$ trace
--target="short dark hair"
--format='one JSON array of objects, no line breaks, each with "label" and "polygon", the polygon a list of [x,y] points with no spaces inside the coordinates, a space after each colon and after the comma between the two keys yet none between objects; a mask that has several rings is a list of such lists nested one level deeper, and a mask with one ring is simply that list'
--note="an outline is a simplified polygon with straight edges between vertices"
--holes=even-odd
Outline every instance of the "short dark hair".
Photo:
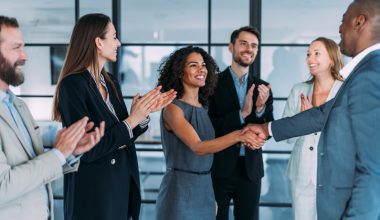
[{"label": "short dark hair", "polygon": [[[19,25],[16,18],[4,16],[2,15],[0,15],[0,33],[1,35],[2,28],[5,27],[11,27],[18,28],[19,26]],[[0,44],[2,40],[0,36]]]},{"label": "short dark hair", "polygon": [[230,43],[234,44],[236,40],[239,36],[241,32],[247,32],[251,33],[257,37],[260,42],[260,40],[261,36],[259,31],[254,27],[250,26],[244,26],[240,28],[233,31],[230,38]]},{"label": "short dark hair", "polygon": [[199,47],[188,46],[177,50],[170,54],[160,65],[159,70],[158,68],[159,74],[158,85],[162,85],[162,93],[173,89],[177,91],[177,98],[182,98],[184,93],[184,88],[181,80],[185,67],[186,62],[189,55],[194,52],[200,54],[203,58],[208,72],[206,80],[205,86],[199,89],[199,101],[202,105],[207,106],[208,104],[208,99],[213,93],[216,85],[217,79],[217,73],[219,72],[219,68],[214,60],[206,51]]}]

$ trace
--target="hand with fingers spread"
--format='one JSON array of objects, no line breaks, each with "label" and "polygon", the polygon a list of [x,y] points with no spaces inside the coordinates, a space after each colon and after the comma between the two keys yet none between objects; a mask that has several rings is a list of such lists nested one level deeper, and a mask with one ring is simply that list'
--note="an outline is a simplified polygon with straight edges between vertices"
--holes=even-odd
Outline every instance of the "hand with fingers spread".
[{"label": "hand with fingers spread", "polygon": [[105,126],[105,122],[103,121],[98,125],[100,126],[95,128],[92,132],[88,132],[95,126],[93,122],[88,123],[85,128],[85,133],[81,138],[77,144],[75,149],[72,154],[75,156],[82,154],[92,149],[100,140],[104,135]]},{"label": "hand with fingers spread", "polygon": [[304,95],[305,94],[301,93],[301,112],[305,111],[312,108],[313,106],[309,97]]},{"label": "hand with fingers spread", "polygon": [[255,84],[252,84],[252,85],[247,92],[246,96],[244,100],[244,104],[242,109],[241,110],[241,114],[243,118],[245,118],[249,115],[250,115],[252,111],[253,101],[252,97],[253,95],[253,91],[255,87]]},{"label": "hand with fingers spread", "polygon": [[267,101],[270,95],[270,92],[271,86],[269,83],[267,86],[263,84],[262,84],[258,86],[258,91],[259,93],[256,102],[256,110],[257,112],[261,112],[264,108]]},{"label": "hand with fingers spread", "polygon": [[264,144],[266,139],[265,136],[261,135],[259,135],[250,130],[246,130],[243,132],[242,130],[240,138],[241,137],[242,138],[241,143],[242,141],[243,145],[253,150],[261,148]]},{"label": "hand with fingers spread", "polygon": [[147,93],[143,96],[141,98],[139,94],[135,95],[132,101],[129,117],[126,120],[129,125],[132,129],[138,125],[141,122],[146,119],[151,112],[154,108],[158,98],[159,99],[161,86],[158,86]]},{"label": "hand with fingers spread", "polygon": [[72,154],[81,138],[85,133],[85,129],[88,121],[88,117],[85,117],[68,127],[66,127],[58,131],[54,147],[58,150],[63,153],[63,154],[66,158]]},{"label": "hand with fingers spread", "polygon": [[161,92],[157,100],[153,106],[151,110],[151,112],[155,112],[159,111],[164,108],[168,105],[176,98],[177,92],[173,89],[170,90],[166,92],[162,93]]}]

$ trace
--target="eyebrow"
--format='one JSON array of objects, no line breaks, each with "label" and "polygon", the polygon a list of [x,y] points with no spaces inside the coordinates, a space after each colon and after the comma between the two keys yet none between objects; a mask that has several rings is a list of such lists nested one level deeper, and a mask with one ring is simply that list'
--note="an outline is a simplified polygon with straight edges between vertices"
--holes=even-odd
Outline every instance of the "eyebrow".
[{"label": "eyebrow", "polygon": [[249,43],[248,41],[241,39],[239,39],[239,42],[245,42],[251,44],[258,45],[258,43],[252,42],[254,43]]},{"label": "eyebrow", "polygon": [[[198,64],[200,62],[194,61],[190,61],[186,63],[189,64],[194,64],[192,63]],[[201,64],[202,62],[202,64],[206,62],[202,61]]]}]

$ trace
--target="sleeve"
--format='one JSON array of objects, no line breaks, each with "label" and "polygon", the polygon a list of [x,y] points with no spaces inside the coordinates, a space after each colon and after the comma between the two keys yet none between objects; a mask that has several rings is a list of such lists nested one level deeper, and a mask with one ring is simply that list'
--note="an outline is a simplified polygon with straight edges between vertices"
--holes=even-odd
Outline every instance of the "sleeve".
[{"label": "sleeve", "polygon": [[17,165],[10,165],[6,156],[3,150],[2,144],[0,141],[0,207],[9,202],[15,199],[19,198],[43,185],[44,185],[62,176],[62,166],[57,156],[51,151],[47,152],[36,157],[24,163]]},{"label": "sleeve", "polygon": [[[68,76],[62,81],[59,90],[59,109],[62,115],[63,126],[68,126],[87,115],[97,126],[103,119],[90,113],[89,108],[97,108],[97,106],[88,106],[90,95],[87,80]],[[134,146],[134,138],[129,135],[128,130],[122,120],[121,122],[111,125],[106,123],[105,134],[97,145],[91,150],[83,154],[80,161],[90,162],[94,161],[122,147]],[[140,129],[135,129],[132,130],[137,133],[136,138],[141,133]]]},{"label": "sleeve", "polygon": [[[380,139],[379,135],[380,127],[380,95],[379,91],[380,85],[380,72],[377,67],[377,71],[370,71],[360,72],[355,79],[352,80],[348,89],[348,114],[350,118],[352,134],[356,149],[355,162],[355,175],[354,184],[349,202],[343,219],[377,219],[380,214],[379,208],[380,206],[380,159],[379,161],[380,149],[379,145]],[[372,65],[378,66],[378,63]]]},{"label": "sleeve", "polygon": [[276,142],[280,141],[294,137],[297,137],[321,131],[328,117],[328,115],[331,110],[332,106],[334,103],[334,98],[328,102],[318,107],[315,107],[308,110],[295,115],[291,117],[288,117],[273,121],[271,124],[271,129],[273,134],[273,138],[274,138]]},{"label": "sleeve", "polygon": [[[293,86],[287,100],[283,113],[282,118],[294,116],[296,114],[300,112],[300,111],[301,110],[296,108],[299,106],[300,99],[300,95],[296,86]],[[285,141],[290,144],[294,143],[299,139],[297,138],[292,138]]]}]

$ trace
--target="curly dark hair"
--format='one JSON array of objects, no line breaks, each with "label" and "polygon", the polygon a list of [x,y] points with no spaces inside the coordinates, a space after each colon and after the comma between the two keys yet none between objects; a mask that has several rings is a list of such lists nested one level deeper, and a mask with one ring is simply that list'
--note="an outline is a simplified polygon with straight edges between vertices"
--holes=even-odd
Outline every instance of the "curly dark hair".
[{"label": "curly dark hair", "polygon": [[205,86],[200,88],[199,93],[199,101],[202,105],[207,106],[208,104],[208,99],[213,93],[216,85],[217,79],[217,73],[219,72],[219,68],[214,60],[206,51],[199,47],[189,46],[177,50],[170,54],[160,65],[159,70],[158,68],[159,74],[158,85],[162,85],[162,93],[173,89],[177,91],[177,98],[182,98],[184,92],[184,88],[181,79],[184,71],[187,58],[190,54],[194,52],[200,54],[203,58],[208,72],[205,84]]}]

